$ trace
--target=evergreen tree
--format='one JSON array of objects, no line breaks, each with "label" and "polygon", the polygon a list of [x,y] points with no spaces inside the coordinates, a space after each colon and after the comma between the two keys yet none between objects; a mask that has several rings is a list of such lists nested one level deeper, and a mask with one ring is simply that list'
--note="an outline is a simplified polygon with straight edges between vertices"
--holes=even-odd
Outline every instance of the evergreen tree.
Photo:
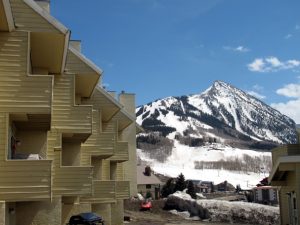
[{"label": "evergreen tree", "polygon": [[195,187],[193,182],[192,181],[188,181],[187,190],[187,194],[188,194],[194,199],[196,199],[197,196],[196,195]]},{"label": "evergreen tree", "polygon": [[168,195],[173,194],[175,192],[174,189],[175,188],[174,179],[172,178],[170,178],[163,187],[161,192],[161,196],[164,198],[168,197]]},{"label": "evergreen tree", "polygon": [[183,191],[187,187],[184,175],[182,173],[180,174],[179,175],[176,180],[175,187],[175,191]]}]

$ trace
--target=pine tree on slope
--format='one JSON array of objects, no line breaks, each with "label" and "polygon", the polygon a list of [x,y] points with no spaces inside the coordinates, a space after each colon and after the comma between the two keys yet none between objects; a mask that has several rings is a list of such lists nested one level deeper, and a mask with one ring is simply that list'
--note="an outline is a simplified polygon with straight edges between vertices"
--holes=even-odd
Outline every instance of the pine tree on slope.
[{"label": "pine tree on slope", "polygon": [[178,191],[183,191],[187,187],[184,175],[182,173],[180,174],[179,175],[176,180],[175,187],[175,192]]}]

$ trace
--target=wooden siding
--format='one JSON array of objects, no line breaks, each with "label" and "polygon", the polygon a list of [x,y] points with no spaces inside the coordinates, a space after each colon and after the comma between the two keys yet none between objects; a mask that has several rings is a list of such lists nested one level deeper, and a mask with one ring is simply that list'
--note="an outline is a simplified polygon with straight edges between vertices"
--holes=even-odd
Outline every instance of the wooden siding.
[{"label": "wooden siding", "polygon": [[108,181],[97,180],[93,181],[93,193],[92,197],[89,197],[81,198],[81,202],[96,203],[105,203],[114,202],[116,197],[116,182],[114,181]]},{"label": "wooden siding", "polygon": [[8,124],[9,118],[8,113],[0,113],[0,164],[1,162],[6,160],[6,153],[8,146],[7,148],[8,136]]},{"label": "wooden siding", "polygon": [[[57,149],[61,150],[62,145],[62,141],[61,134],[57,133],[58,132],[51,130],[53,131],[48,131],[47,136],[47,159],[54,160],[59,162],[59,157],[58,160],[55,156],[55,149]],[[59,163],[58,166],[60,165]],[[56,167],[56,164],[55,165]]]},{"label": "wooden siding", "polygon": [[102,131],[105,132],[115,132],[116,134],[117,130],[117,121],[115,120],[111,120],[111,121],[104,123],[102,123]]},{"label": "wooden siding", "polygon": [[116,142],[116,146],[114,155],[113,156],[109,158],[109,160],[114,161],[122,162],[127,161],[129,160],[128,143],[129,142]]},{"label": "wooden siding", "polygon": [[101,119],[100,114],[98,110],[93,110],[93,122],[92,135],[82,144],[81,149],[82,154],[81,159],[82,165],[90,165],[90,157],[93,156],[97,156],[101,158],[107,158],[113,155],[114,154],[115,142],[115,137],[114,133],[105,132],[101,132],[100,123],[101,125],[100,117]]},{"label": "wooden siding", "polygon": [[51,129],[56,130],[61,133],[76,134],[86,134],[87,138],[92,132],[92,106],[86,106],[78,105],[74,106],[75,96],[75,90],[74,83],[75,75],[69,74],[64,74],[55,77],[54,82],[53,99],[53,103],[52,120]]},{"label": "wooden siding", "polygon": [[32,201],[51,200],[51,160],[12,160],[5,162],[0,162],[0,199],[7,201]]},{"label": "wooden siding", "polygon": [[128,199],[129,197],[130,189],[129,185],[129,181],[116,181],[116,199]]},{"label": "wooden siding", "polygon": [[71,73],[78,74],[92,74],[96,73],[90,66],[85,63],[77,56],[70,50],[68,50],[66,64],[66,71]]},{"label": "wooden siding", "polygon": [[116,180],[121,181],[125,180],[124,179],[124,168],[123,163],[117,163],[116,174]]},{"label": "wooden siding", "polygon": [[1,33],[0,40],[0,112],[12,112],[16,113],[21,112],[29,113],[50,114],[51,110],[52,90],[52,76],[42,75],[44,76],[30,75],[27,74],[28,70],[28,32],[14,32],[10,33]]},{"label": "wooden siding", "polygon": [[10,0],[10,2],[16,28],[20,30],[25,30],[33,32],[44,32],[59,33],[59,31],[42,16],[25,3],[23,0]]},{"label": "wooden siding", "polygon": [[60,168],[56,168],[55,171],[55,176],[53,179],[53,194],[55,195],[70,196],[74,196],[91,195],[92,191],[92,167],[72,166],[61,166]]},{"label": "wooden siding", "polygon": [[110,161],[108,160],[102,160],[102,180],[110,180]]}]

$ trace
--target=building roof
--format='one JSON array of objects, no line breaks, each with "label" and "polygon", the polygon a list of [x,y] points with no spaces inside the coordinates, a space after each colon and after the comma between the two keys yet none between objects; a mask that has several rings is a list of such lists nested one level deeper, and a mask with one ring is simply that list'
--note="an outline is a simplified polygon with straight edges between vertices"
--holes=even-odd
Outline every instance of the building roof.
[{"label": "building roof", "polygon": [[277,187],[271,186],[260,186],[252,188],[256,190],[267,189],[277,189]]},{"label": "building roof", "polygon": [[281,164],[287,164],[300,163],[300,156],[298,155],[293,155],[289,156],[282,156],[278,158],[275,164],[275,166],[274,164],[271,173],[270,171],[269,180],[268,178],[269,182],[276,180],[277,176],[276,177],[277,173],[282,172],[279,168]]},{"label": "building roof", "polygon": [[144,175],[145,167],[144,165],[138,165],[137,168],[137,183],[138,185],[143,184],[162,184],[162,183],[155,174],[152,173],[151,176],[148,176]]}]

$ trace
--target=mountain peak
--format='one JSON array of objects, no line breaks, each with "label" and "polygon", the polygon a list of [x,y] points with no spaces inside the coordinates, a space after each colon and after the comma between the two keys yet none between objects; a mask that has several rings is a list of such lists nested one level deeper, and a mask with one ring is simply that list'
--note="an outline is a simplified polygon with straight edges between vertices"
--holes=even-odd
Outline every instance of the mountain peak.
[{"label": "mountain peak", "polygon": [[214,80],[213,86],[229,86],[229,84],[225,82],[220,80],[216,80],[215,82]]},{"label": "mountain peak", "polygon": [[294,121],[259,100],[239,89],[225,82],[217,80],[203,93],[196,95],[185,96],[162,99],[138,108],[137,111],[137,120],[146,130],[149,129],[153,131],[162,131],[171,138],[174,138],[176,134],[184,135],[188,134],[198,138],[210,137],[219,139],[224,142],[232,142],[233,139],[237,141],[250,142],[295,143],[297,139]]}]

